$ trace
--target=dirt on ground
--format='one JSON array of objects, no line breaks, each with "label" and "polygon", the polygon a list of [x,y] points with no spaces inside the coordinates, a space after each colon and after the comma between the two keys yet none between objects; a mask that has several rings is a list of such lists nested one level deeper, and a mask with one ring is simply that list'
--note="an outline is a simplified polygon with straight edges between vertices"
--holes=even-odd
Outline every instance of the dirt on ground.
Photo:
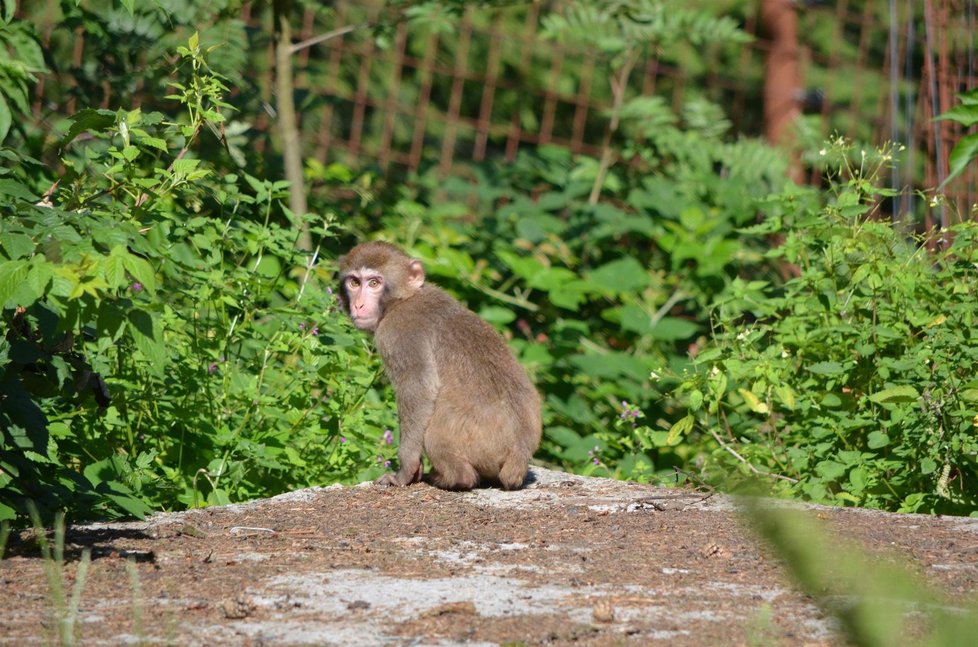
[{"label": "dirt on ground", "polygon": [[[441,491],[423,483],[400,489],[371,486],[313,488],[247,504],[157,515],[139,522],[71,526],[66,530],[65,567],[47,574],[31,530],[12,535],[0,567],[0,644],[74,643],[88,645],[138,643],[188,645],[567,645],[844,645],[837,625],[792,585],[782,565],[743,523],[735,498],[578,476],[534,468],[529,486],[515,493],[486,488],[464,493]],[[906,564],[943,594],[948,604],[962,603],[978,586],[978,520],[808,507],[828,531],[856,540],[877,559]],[[61,583],[68,599],[78,579],[82,581],[77,611],[58,612],[49,574]],[[90,564],[80,560],[84,548],[91,550]]]}]

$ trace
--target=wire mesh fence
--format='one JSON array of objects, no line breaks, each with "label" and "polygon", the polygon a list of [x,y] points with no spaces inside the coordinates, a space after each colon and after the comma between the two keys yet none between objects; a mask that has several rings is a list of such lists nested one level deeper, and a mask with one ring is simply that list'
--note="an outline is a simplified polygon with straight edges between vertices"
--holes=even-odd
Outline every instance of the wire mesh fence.
[{"label": "wire mesh fence", "polygon": [[[521,148],[551,145],[597,156],[604,146],[612,97],[607,62],[598,48],[570,47],[545,37],[540,26],[548,12],[561,11],[562,2],[467,6],[451,28],[391,15],[384,2],[338,0],[327,7],[312,3],[294,18],[297,40],[316,43],[295,49],[294,72],[305,155],[324,163],[339,161],[355,167],[374,165],[386,174],[435,169],[447,173],[472,163],[513,160]],[[703,97],[722,106],[730,119],[732,135],[777,137],[775,119],[787,119],[798,132],[820,139],[837,133],[870,145],[893,140],[907,147],[887,180],[902,194],[886,205],[895,218],[920,212],[918,191],[938,186],[947,176],[949,151],[968,130],[958,123],[933,119],[956,104],[958,94],[978,86],[975,50],[976,0],[853,0],[794,2],[787,0],[730,0],[703,5],[732,18],[754,39],[743,45],[719,44],[692,51],[690,46],[651,51],[634,69],[628,81],[630,95],[661,96],[678,111],[688,99]],[[977,218],[978,172],[972,168],[946,187],[951,202],[934,217],[927,210],[920,225],[928,230],[960,218]],[[267,3],[245,3],[241,13],[256,47],[266,49],[265,61],[274,61]],[[268,150],[275,118],[262,114],[252,126],[254,146]],[[788,73],[773,90],[788,98],[783,110],[771,110],[775,65],[787,65]],[[249,71],[259,88],[274,88],[271,63]],[[74,66],[81,64],[87,34],[74,33]],[[801,169],[798,180],[818,182],[818,171]],[[47,82],[72,85],[67,75]],[[38,106],[44,93],[44,83],[38,85]],[[776,9],[781,22],[768,18]]]}]

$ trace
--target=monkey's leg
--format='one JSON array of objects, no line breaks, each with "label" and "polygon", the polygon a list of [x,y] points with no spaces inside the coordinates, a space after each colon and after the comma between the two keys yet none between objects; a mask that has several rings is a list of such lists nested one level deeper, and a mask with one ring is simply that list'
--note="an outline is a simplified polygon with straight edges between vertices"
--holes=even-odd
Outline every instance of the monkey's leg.
[{"label": "monkey's leg", "polygon": [[513,490],[522,488],[528,471],[529,456],[524,452],[519,450],[513,450],[509,455],[500,470],[498,478],[502,488],[506,490]]},{"label": "monkey's leg", "polygon": [[450,456],[440,455],[437,460],[429,456],[432,466],[430,477],[431,483],[442,489],[455,490],[470,490],[479,483],[479,477],[474,467],[459,456]]},{"label": "monkey's leg", "polygon": [[438,487],[451,490],[469,490],[479,483],[479,474],[465,453],[464,433],[460,429],[465,423],[465,419],[455,408],[437,405],[425,437],[425,452],[431,465],[430,482]]}]

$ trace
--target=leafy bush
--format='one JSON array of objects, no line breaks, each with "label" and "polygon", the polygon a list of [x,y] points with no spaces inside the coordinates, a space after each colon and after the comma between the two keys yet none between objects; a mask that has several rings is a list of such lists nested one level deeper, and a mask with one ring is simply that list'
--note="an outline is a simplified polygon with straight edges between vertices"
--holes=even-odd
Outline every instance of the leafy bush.
[{"label": "leafy bush", "polygon": [[[719,303],[713,345],[696,356],[694,373],[679,374],[675,394],[683,398],[689,413],[672,428],[672,441],[697,448],[700,473],[709,481],[732,487],[753,474],[772,476],[779,491],[825,503],[858,505],[891,510],[974,514],[978,498],[973,484],[978,476],[978,342],[975,331],[975,300],[978,295],[978,225],[968,222],[941,233],[942,240],[907,240],[889,223],[872,218],[875,176],[893,154],[890,150],[854,156],[847,143],[838,139],[825,155],[841,159],[834,200],[821,210],[806,206],[795,188],[770,200],[771,218],[746,234],[783,234],[785,243],[768,254],[798,268],[798,275],[780,288],[763,282],[735,285]],[[750,300],[752,317],[740,317],[741,307],[726,309],[737,298]]]},{"label": "leafy bush", "polygon": [[[0,519],[12,517],[34,499],[46,513],[66,506],[77,516],[142,514],[149,510],[240,500],[313,483],[356,480],[379,473],[390,454],[382,434],[392,415],[387,407],[370,405],[376,373],[324,285],[330,271],[294,250],[298,222],[275,223],[270,216],[284,196],[284,185],[226,173],[193,155],[206,124],[221,124],[224,87],[219,77],[208,72],[197,37],[179,50],[184,62],[184,80],[171,97],[187,109],[180,121],[159,112],[84,110],[72,117],[62,138],[64,174],[56,183],[41,179],[45,173],[9,174],[0,183],[0,371]],[[315,224],[320,240],[334,236],[330,217]],[[29,168],[31,161],[6,148],[4,156]]]}]

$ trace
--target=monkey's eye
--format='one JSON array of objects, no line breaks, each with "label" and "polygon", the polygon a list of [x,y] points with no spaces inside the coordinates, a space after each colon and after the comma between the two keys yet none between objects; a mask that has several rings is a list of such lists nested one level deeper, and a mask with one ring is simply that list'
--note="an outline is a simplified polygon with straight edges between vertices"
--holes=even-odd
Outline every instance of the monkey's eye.
[{"label": "monkey's eye", "polygon": [[357,278],[353,277],[348,277],[346,281],[349,288],[355,288],[359,287],[360,283],[360,282]]},{"label": "monkey's eye", "polygon": [[374,289],[378,288],[381,284],[381,280],[377,278],[372,278],[368,280],[367,284],[369,288]]}]

